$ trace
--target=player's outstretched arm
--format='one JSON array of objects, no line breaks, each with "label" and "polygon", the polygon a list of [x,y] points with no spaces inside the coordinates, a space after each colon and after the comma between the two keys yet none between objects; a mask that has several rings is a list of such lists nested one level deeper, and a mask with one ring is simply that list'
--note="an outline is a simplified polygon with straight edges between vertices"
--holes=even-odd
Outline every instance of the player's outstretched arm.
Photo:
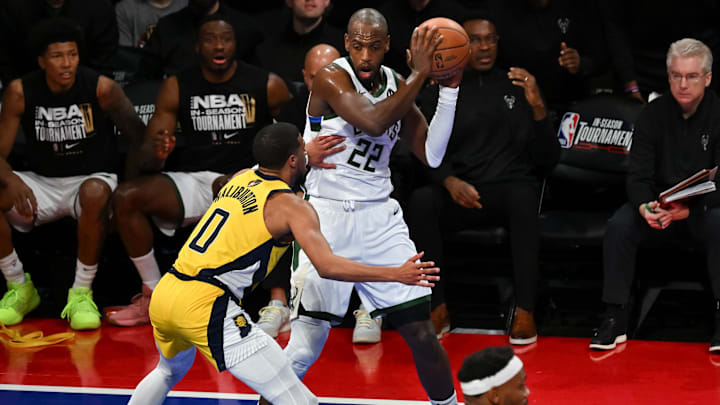
[{"label": "player's outstretched arm", "polygon": [[442,39],[442,35],[436,35],[436,29],[428,29],[425,27],[415,30],[411,39],[409,63],[412,71],[404,86],[400,87],[396,93],[375,104],[355,90],[350,78],[344,70],[336,66],[330,65],[319,71],[313,82],[313,91],[310,98],[309,107],[310,115],[318,116],[326,114],[331,110],[353,126],[372,136],[380,136],[392,125],[403,117],[414,104],[415,99],[430,71],[433,53]]},{"label": "player's outstretched arm", "polygon": [[283,204],[283,215],[295,239],[299,243],[314,265],[321,277],[343,281],[367,282],[378,281],[393,281],[411,285],[434,286],[433,281],[437,281],[439,277],[433,274],[439,273],[439,269],[435,267],[433,262],[415,262],[422,257],[422,253],[410,257],[401,267],[382,267],[365,265],[333,254],[328,243],[321,233],[317,214],[309,203],[292,194],[282,195],[282,201],[276,201]]},{"label": "player's outstretched arm", "polygon": [[155,104],[156,108],[155,112],[146,129],[144,139],[139,151],[135,151],[139,158],[136,164],[141,171],[159,171],[163,166],[165,161],[174,148],[175,142],[174,132],[177,121],[177,116],[179,105],[179,89],[177,79],[174,75],[164,81],[158,92]]},{"label": "player's outstretched arm", "polygon": [[[142,143],[146,126],[136,113],[133,105],[127,97],[121,87],[114,81],[104,76],[100,76],[98,82],[96,93],[101,108],[105,111],[121,133],[127,139],[130,151],[139,149]],[[127,170],[126,177],[129,178],[137,174],[131,172],[132,165],[129,161],[126,166]]]}]

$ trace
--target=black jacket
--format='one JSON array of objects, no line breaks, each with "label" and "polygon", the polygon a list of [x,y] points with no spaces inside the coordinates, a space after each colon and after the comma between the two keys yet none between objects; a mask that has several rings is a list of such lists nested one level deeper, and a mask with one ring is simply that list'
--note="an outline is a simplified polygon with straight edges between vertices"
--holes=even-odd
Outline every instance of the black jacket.
[{"label": "black jacket", "polygon": [[[510,181],[536,181],[538,168],[544,171],[551,169],[559,160],[560,146],[547,118],[536,122],[533,118],[533,112],[524,95],[523,89],[512,84],[504,70],[494,68],[488,72],[482,73],[471,71],[465,72],[458,97],[453,131],[443,163],[438,169],[430,170],[432,181],[441,184],[448,176],[453,175],[473,185]],[[421,102],[423,111],[429,122],[434,114],[438,88],[434,86],[423,91]]]},{"label": "black jacket", "polygon": [[[661,192],[701,170],[720,164],[720,99],[713,91],[707,90],[695,113],[687,119],[683,118],[681,108],[671,94],[662,96],[646,106],[641,113],[635,125],[626,185],[630,202],[636,207],[643,203],[657,200]],[[694,201],[690,205],[705,205],[709,207],[717,207],[720,202],[720,194],[716,191]]]}]

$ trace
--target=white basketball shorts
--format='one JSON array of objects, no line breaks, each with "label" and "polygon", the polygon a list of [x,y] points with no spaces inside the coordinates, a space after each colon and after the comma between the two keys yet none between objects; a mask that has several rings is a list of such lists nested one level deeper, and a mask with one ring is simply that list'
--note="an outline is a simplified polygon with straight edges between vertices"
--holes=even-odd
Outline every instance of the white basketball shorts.
[{"label": "white basketball shorts", "polygon": [[[318,213],[322,232],[335,254],[369,265],[386,266],[399,266],[416,254],[416,248],[409,235],[399,203],[393,199],[372,202],[342,201],[311,197],[309,201]],[[298,265],[291,278],[291,291],[294,315],[301,314],[330,321],[336,324],[340,322],[347,311],[352,290],[355,287],[363,304],[373,317],[382,316],[388,313],[410,307],[430,299],[431,289],[427,287],[406,285],[396,282],[344,282],[322,278],[301,249],[296,249]]]},{"label": "white basketball shorts", "polygon": [[85,175],[65,177],[47,177],[27,171],[14,172],[32,191],[37,201],[37,208],[38,212],[36,218],[26,218],[19,215],[14,207],[6,213],[9,222],[17,231],[28,232],[35,226],[55,221],[68,216],[77,219],[81,212],[78,195],[81,184],[88,179],[95,178],[103,181],[109,185],[112,192],[117,188],[117,176],[112,173],[101,172]]},{"label": "white basketball shorts", "polygon": [[180,201],[182,206],[183,218],[181,223],[175,223],[167,221],[153,216],[153,220],[163,234],[172,237],[175,233],[176,229],[196,223],[205,213],[210,206],[213,198],[212,187],[212,182],[224,174],[211,171],[202,171],[200,172],[163,172],[174,184]]}]

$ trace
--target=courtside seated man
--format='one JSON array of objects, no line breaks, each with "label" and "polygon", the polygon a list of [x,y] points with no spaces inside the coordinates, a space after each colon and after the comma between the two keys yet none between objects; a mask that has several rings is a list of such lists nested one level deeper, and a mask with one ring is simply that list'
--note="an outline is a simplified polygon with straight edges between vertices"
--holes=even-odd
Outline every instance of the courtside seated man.
[{"label": "courtside seated man", "polygon": [[[165,80],[157,95],[156,112],[148,125],[145,142],[135,171],[146,175],[121,183],[112,201],[117,228],[125,247],[143,282],[142,292],[134,298],[132,304],[107,316],[110,322],[119,326],[132,326],[149,323],[148,308],[150,297],[161,276],[154,252],[152,220],[165,235],[172,236],[177,228],[194,224],[210,206],[217,183],[227,181],[227,175],[255,164],[251,149],[255,134],[279,115],[283,104],[291,98],[285,83],[279,76],[236,59],[236,40],[233,26],[221,14],[217,13],[205,18],[199,25],[196,48],[201,64]],[[184,146],[175,147],[175,128],[179,121],[182,131],[177,136],[179,141],[184,140]]]},{"label": "courtside seated man", "polygon": [[[720,192],[715,191],[690,201],[672,203],[664,208],[657,201],[660,193],[703,169],[710,169],[720,164],[720,98],[711,90],[713,54],[706,45],[696,39],[684,38],[671,44],[667,53],[666,63],[670,92],[654,100],[644,108],[636,121],[626,185],[629,202],[619,208],[609,220],[603,244],[604,262],[603,301],[606,305],[606,314],[599,328],[594,333],[589,348],[597,350],[609,350],[627,341],[629,305],[636,266],[636,255],[639,246],[664,247],[672,240],[692,240],[697,246],[706,248],[708,274],[714,298],[714,314],[715,330],[710,342],[709,352],[720,353]],[[662,255],[674,254],[674,249],[663,249]]]},{"label": "courtside seated man", "polygon": [[181,379],[193,364],[196,348],[220,371],[228,371],[275,405],[318,404],[317,399],[296,376],[280,346],[273,339],[254,324],[242,308],[242,298],[271,272],[294,238],[302,245],[321,276],[343,281],[395,281],[413,285],[425,285],[438,279],[433,263],[416,262],[423,254],[411,256],[403,265],[395,268],[368,266],[334,255],[321,232],[317,215],[312,206],[292,192],[293,186],[304,177],[306,169],[304,142],[297,128],[289,123],[277,123],[262,129],[256,137],[252,151],[259,164],[258,170],[247,170],[235,176],[221,190],[182,248],[171,270],[165,274],[153,293],[150,306],[150,315],[160,358],[157,367],[141,381],[130,400],[129,405],[150,405],[162,403],[170,389]]},{"label": "courtside seated man", "polygon": [[[39,304],[40,298],[13,247],[10,226],[26,233],[36,226],[70,216],[78,220],[78,247],[75,280],[69,291],[67,304],[61,316],[68,319],[73,329],[94,329],[100,327],[100,314],[92,298],[92,287],[107,226],[109,198],[117,185],[114,162],[117,155],[113,122],[132,143],[141,139],[145,127],[119,85],[113,81],[84,66],[79,66],[79,50],[83,32],[73,21],[57,17],[41,23],[36,27],[31,41],[37,53],[40,69],[10,83],[5,91],[0,118],[0,208],[6,215],[0,215],[0,267],[8,285],[8,291],[0,302],[0,322],[9,325],[20,323],[24,316]],[[26,138],[30,171],[15,172],[6,162],[21,124]]]},{"label": "courtside seated man", "polygon": [[[339,255],[374,265],[399,265],[417,250],[410,239],[399,203],[389,196],[392,190],[389,163],[391,148],[401,138],[422,162],[433,167],[440,165],[452,130],[461,72],[441,83],[438,106],[429,125],[413,102],[431,70],[433,54],[442,38],[434,29],[418,28],[413,35],[408,53],[408,64],[412,72],[406,80],[401,78],[391,69],[381,64],[390,42],[386,20],[377,10],[365,8],[353,13],[348,24],[344,43],[350,57],[337,59],[330,65],[320,70],[314,80],[308,106],[308,124],[305,129],[305,141],[331,134],[344,135],[346,149],[327,157],[324,162],[337,165],[334,169],[319,168],[309,151],[312,168],[305,183],[309,200],[318,213],[324,234]],[[300,252],[298,266],[292,277],[293,304],[299,316],[291,322],[290,340],[285,350],[297,375],[302,377],[320,355],[332,323],[340,322],[348,307],[352,288],[356,289],[364,306],[373,317],[384,316],[393,324],[411,349],[421,383],[433,404],[451,405],[456,403],[451,371],[445,351],[439,343],[430,320],[430,288],[389,283],[344,283],[326,279],[314,269],[304,252]],[[307,248],[299,240],[300,248]]]}]

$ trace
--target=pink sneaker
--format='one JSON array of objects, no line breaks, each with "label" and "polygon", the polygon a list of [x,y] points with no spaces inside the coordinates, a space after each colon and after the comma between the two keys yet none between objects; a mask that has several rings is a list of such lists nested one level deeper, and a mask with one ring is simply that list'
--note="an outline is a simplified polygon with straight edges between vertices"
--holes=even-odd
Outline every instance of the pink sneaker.
[{"label": "pink sneaker", "polygon": [[133,297],[130,305],[124,307],[120,307],[117,311],[110,313],[107,318],[110,323],[117,326],[137,326],[150,323],[149,310],[150,301],[152,294],[152,290],[144,284],[141,292]]}]

